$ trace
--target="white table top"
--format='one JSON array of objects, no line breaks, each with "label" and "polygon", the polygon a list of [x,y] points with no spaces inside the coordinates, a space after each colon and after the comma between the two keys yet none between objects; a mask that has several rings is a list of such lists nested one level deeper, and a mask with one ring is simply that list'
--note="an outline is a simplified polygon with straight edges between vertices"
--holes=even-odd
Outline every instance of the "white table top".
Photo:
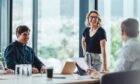
[{"label": "white table top", "polygon": [[55,78],[49,79],[46,77],[46,74],[40,75],[42,74],[33,74],[32,76],[28,77],[27,76],[17,77],[14,75],[6,75],[0,76],[0,84],[88,84],[92,83],[93,84],[95,82],[100,81],[97,79],[91,79],[90,77],[86,76],[79,76],[75,74],[73,75],[54,75]]}]

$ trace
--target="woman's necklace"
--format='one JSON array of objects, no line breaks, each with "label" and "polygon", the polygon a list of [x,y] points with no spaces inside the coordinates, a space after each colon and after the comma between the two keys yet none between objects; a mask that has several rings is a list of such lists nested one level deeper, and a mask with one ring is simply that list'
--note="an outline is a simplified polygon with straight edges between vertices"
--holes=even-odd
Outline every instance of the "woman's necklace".
[{"label": "woman's necklace", "polygon": [[94,29],[90,28],[89,32],[90,30],[90,37],[92,37],[96,32],[98,28]]}]

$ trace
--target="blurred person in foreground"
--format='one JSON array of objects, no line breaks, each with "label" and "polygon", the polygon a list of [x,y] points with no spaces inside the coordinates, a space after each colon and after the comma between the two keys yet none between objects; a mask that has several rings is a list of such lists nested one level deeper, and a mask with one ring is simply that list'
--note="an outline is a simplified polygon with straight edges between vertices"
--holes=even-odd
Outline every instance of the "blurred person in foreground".
[{"label": "blurred person in foreground", "polygon": [[[136,19],[130,18],[129,18],[125,20],[121,23],[121,33],[122,39],[124,43],[124,44],[120,52],[120,54],[118,60],[118,64],[114,70],[112,71],[115,72],[127,71],[136,70],[140,70],[140,42],[137,37],[138,37],[139,33],[139,23]],[[100,78],[103,76],[100,73],[95,70],[89,69],[87,70],[87,74],[94,78]]]}]

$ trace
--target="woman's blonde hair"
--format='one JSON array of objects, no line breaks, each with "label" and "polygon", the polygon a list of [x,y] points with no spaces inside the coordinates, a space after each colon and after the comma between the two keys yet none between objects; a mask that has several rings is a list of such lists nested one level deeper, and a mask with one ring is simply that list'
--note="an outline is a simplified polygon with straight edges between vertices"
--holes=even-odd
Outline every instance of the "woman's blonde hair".
[{"label": "woman's blonde hair", "polygon": [[96,13],[98,16],[98,27],[102,26],[101,25],[101,19],[99,14],[97,10],[93,10],[95,11],[91,11],[87,14],[85,24],[87,27],[90,27],[90,25],[88,21],[89,17],[91,13]]}]

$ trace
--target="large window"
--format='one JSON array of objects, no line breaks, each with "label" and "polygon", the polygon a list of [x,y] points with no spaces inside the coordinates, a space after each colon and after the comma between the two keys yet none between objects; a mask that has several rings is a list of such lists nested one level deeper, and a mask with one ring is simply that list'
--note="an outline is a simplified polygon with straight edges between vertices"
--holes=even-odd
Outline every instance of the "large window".
[{"label": "large window", "polygon": [[10,31],[9,33],[11,23],[10,25],[10,13],[11,15],[10,11],[11,5],[11,0],[0,0],[0,58],[4,57],[3,56],[3,51],[4,53],[5,47],[9,44],[10,36],[9,38],[10,35]]},{"label": "large window", "polygon": [[[1,10],[2,6],[1,8],[2,3],[1,5],[1,0],[0,1],[0,36],[1,34]],[[1,48],[1,35],[0,37],[0,63],[2,61],[2,57]]]},{"label": "large window", "polygon": [[[0,0],[0,9],[1,7],[0,14],[1,19],[0,22],[0,44],[1,50],[0,52],[4,52],[2,51],[8,44],[9,46],[9,35],[11,31],[10,28],[12,28],[12,41],[14,41],[16,38],[15,30],[18,25],[27,25],[31,30],[30,36],[30,40],[28,44],[32,47],[32,40],[33,39],[36,39],[34,41],[36,41],[37,45],[33,44],[37,47],[37,56],[39,56],[44,63],[48,65],[55,64],[56,67],[60,65],[60,66],[67,60],[71,60],[76,57],[79,57],[79,35],[81,34],[79,26],[84,25],[83,20],[85,19],[84,15],[83,11],[81,12],[79,7],[84,7],[88,6],[87,10],[91,10],[94,9],[94,0],[89,0],[89,1],[88,5],[86,2],[86,6],[82,4],[83,6],[79,5],[79,2],[82,2],[82,0]],[[122,46],[122,42],[120,34],[120,25],[121,21],[128,17],[133,17],[138,19],[139,21],[140,17],[140,0],[98,0],[98,9],[102,19],[102,24],[105,29],[107,33],[107,56],[109,61],[108,64],[110,64],[110,68],[114,68],[117,58],[118,58],[119,50]],[[36,22],[36,23],[32,20],[34,20],[34,15],[36,15],[32,12],[36,10],[38,10],[38,16]],[[12,11],[12,27],[9,24],[10,21],[9,18],[10,11]],[[9,10],[11,7],[6,3],[11,1],[13,1],[13,6],[12,10]],[[36,31],[37,29],[37,35],[36,35],[32,38],[32,33],[35,28]],[[35,5],[36,7],[37,8],[33,8],[34,1],[39,2]],[[37,24],[38,26],[34,27],[34,29],[33,28],[32,24]],[[80,24],[79,23],[79,19],[81,19]],[[84,11],[86,8],[85,9],[80,9]],[[55,71],[60,70],[59,68]],[[80,12],[80,17],[79,14],[79,10]]]},{"label": "large window", "polygon": [[[16,39],[16,27],[19,25],[26,25],[31,29],[30,40],[28,44],[29,45],[32,47],[32,40],[35,39],[34,41],[38,42],[37,43],[37,52],[35,52],[43,62],[47,65],[52,65],[56,64],[55,67],[63,68],[62,67],[63,63],[67,60],[71,60],[75,57],[79,57],[79,0],[38,0],[38,4],[37,2],[35,5],[38,9],[38,14],[37,23],[34,23],[33,18],[33,9],[33,1],[35,0],[13,0],[13,10],[12,16],[13,14],[12,27],[12,41],[15,41]],[[37,35],[36,35],[38,39],[33,38],[32,36],[33,28],[32,24],[38,24],[37,30]],[[58,69],[54,71],[57,71],[61,69]],[[49,60],[49,64],[48,62]],[[51,60],[51,64],[50,62]]]},{"label": "large window", "polygon": [[30,39],[28,45],[32,46],[32,10],[33,12],[32,7],[32,0],[13,0],[13,18],[12,23],[13,21],[12,29],[13,27],[12,32],[12,40],[15,41],[16,39],[16,30],[17,26],[22,25],[27,25],[31,30],[30,35]]},{"label": "large window", "polygon": [[[75,57],[79,57],[79,0],[39,0],[38,5],[38,26],[38,55],[46,59],[50,59],[53,64],[56,64],[56,68],[58,66],[60,66],[60,61],[57,65],[57,62],[61,60],[61,64],[62,63],[67,60],[71,60]],[[49,62],[46,63],[49,65],[51,65],[47,63]]]},{"label": "large window", "polygon": [[120,25],[122,21],[123,20],[129,17],[137,18],[139,21],[140,15],[140,9],[139,4],[140,6],[140,1],[138,0],[107,0],[109,1],[103,0],[98,0],[99,6],[98,4],[99,8],[99,11],[101,15],[103,20],[102,19],[103,23],[103,27],[106,29],[107,33],[108,40],[107,42],[108,52],[107,50],[108,55],[107,55],[109,60],[110,68],[113,69],[117,62],[116,62],[119,55],[120,49],[122,46],[122,42],[120,29]]}]

